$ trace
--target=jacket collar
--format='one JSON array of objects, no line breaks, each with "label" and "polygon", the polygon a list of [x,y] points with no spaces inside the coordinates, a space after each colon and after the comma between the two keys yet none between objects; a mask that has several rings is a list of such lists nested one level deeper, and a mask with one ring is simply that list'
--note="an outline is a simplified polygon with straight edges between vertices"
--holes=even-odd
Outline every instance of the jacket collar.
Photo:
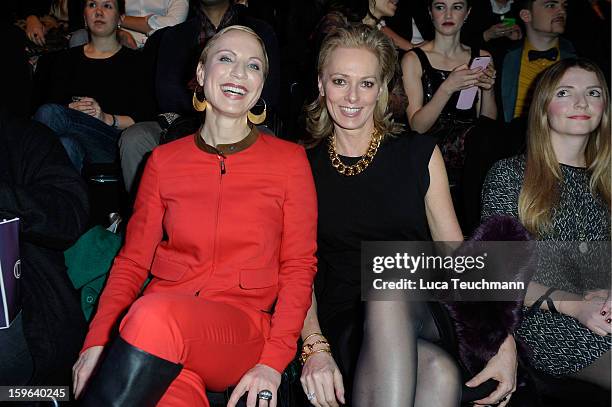
[{"label": "jacket collar", "polygon": [[238,142],[230,144],[219,144],[215,147],[207,144],[201,136],[199,131],[194,134],[195,145],[201,150],[207,153],[218,155],[225,156],[237,153],[246,149],[252,145],[257,141],[259,134],[257,127],[253,125],[248,135]]}]

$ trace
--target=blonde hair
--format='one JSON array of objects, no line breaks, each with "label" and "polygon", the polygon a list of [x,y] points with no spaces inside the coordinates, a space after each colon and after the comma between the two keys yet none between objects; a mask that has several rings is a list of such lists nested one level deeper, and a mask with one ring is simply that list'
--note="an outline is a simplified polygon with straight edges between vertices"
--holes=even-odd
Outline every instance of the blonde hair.
[{"label": "blonde hair", "polygon": [[[402,126],[393,122],[391,115],[388,111],[389,99],[389,84],[396,72],[397,58],[397,53],[393,44],[385,35],[376,29],[360,24],[356,24],[336,29],[329,34],[323,42],[319,53],[317,69],[320,78],[328,62],[331,54],[335,49],[343,47],[365,49],[373,53],[379,62],[379,78],[381,91],[374,110],[374,127],[383,134],[397,134],[402,130]],[[307,130],[315,143],[332,134],[333,130],[333,123],[326,106],[325,97],[320,95],[317,99],[305,107],[307,118]]]},{"label": "blonde hair", "polygon": [[571,68],[578,68],[594,73],[603,89],[602,95],[604,108],[600,124],[589,136],[585,150],[586,167],[590,174],[589,186],[591,194],[595,197],[599,195],[610,211],[611,179],[610,112],[609,93],[603,73],[593,62],[585,59],[570,58],[558,62],[546,70],[537,82],[529,112],[527,138],[527,154],[524,181],[519,198],[518,209],[520,220],[530,232],[537,236],[551,227],[551,209],[558,205],[560,197],[559,184],[562,179],[562,173],[552,145],[548,117],[548,107],[563,75]]},{"label": "blonde hair", "polygon": [[207,42],[201,54],[199,59],[200,63],[205,64],[210,50],[218,41],[224,34],[230,31],[240,31],[245,32],[253,36],[258,42],[261,47],[264,57],[262,70],[263,72],[264,79],[266,78],[269,71],[269,61],[264,42],[258,34],[250,28],[245,26],[239,25],[233,25],[224,28],[218,32],[211,38]]}]

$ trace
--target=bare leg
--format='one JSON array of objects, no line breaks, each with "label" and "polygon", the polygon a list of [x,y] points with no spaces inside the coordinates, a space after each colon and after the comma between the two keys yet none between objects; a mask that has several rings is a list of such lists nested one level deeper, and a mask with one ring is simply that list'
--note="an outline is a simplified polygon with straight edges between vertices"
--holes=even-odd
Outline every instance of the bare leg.
[{"label": "bare leg", "polygon": [[[429,336],[433,322],[426,304],[415,302],[398,302],[382,301],[366,303],[363,342],[358,360],[353,393],[353,404],[357,407],[365,406],[408,407],[415,406],[415,396],[419,407],[434,406],[440,407],[457,406],[459,402],[461,384],[460,375],[451,358],[439,348],[418,338]],[[429,401],[435,392],[435,400]],[[417,392],[417,381],[419,385]]]}]

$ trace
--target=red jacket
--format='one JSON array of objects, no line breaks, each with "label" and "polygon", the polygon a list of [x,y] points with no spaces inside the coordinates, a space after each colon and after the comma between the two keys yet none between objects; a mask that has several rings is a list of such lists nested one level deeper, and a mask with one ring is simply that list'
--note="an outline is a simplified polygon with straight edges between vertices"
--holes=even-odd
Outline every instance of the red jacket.
[{"label": "red jacket", "polygon": [[282,372],[295,355],[297,339],[311,301],[311,288],[316,269],[316,196],[310,168],[303,147],[265,135],[255,135],[256,141],[246,149],[225,157],[203,151],[196,144],[193,137],[187,137],[155,149],[149,159],[140,185],[134,211],[127,230],[126,243],[116,258],[83,348],[107,344],[113,326],[121,314],[135,301],[150,271],[153,278],[143,293],[172,292],[233,304],[248,312],[267,338],[259,362]]}]

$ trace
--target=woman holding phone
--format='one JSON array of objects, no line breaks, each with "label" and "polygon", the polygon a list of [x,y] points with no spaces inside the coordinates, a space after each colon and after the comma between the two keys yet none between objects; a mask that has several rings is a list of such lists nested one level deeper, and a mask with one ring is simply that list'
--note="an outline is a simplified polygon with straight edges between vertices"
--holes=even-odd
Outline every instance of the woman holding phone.
[{"label": "woman holding phone", "polygon": [[[490,61],[490,54],[486,51],[468,47],[460,42],[461,30],[470,12],[470,0],[431,0],[429,10],[435,32],[434,40],[424,43],[404,55],[401,62],[404,88],[408,101],[406,112],[410,127],[418,133],[434,136],[441,150],[449,177],[454,204],[459,217],[463,221],[463,207],[468,205],[459,205],[461,178],[465,160],[465,151],[464,147],[467,135],[473,130],[478,118],[483,116],[494,120],[498,117],[494,94],[495,71],[492,63],[470,69],[476,58],[487,57]],[[474,87],[479,88],[475,98],[462,105],[461,109],[457,107],[461,91]]]}]

